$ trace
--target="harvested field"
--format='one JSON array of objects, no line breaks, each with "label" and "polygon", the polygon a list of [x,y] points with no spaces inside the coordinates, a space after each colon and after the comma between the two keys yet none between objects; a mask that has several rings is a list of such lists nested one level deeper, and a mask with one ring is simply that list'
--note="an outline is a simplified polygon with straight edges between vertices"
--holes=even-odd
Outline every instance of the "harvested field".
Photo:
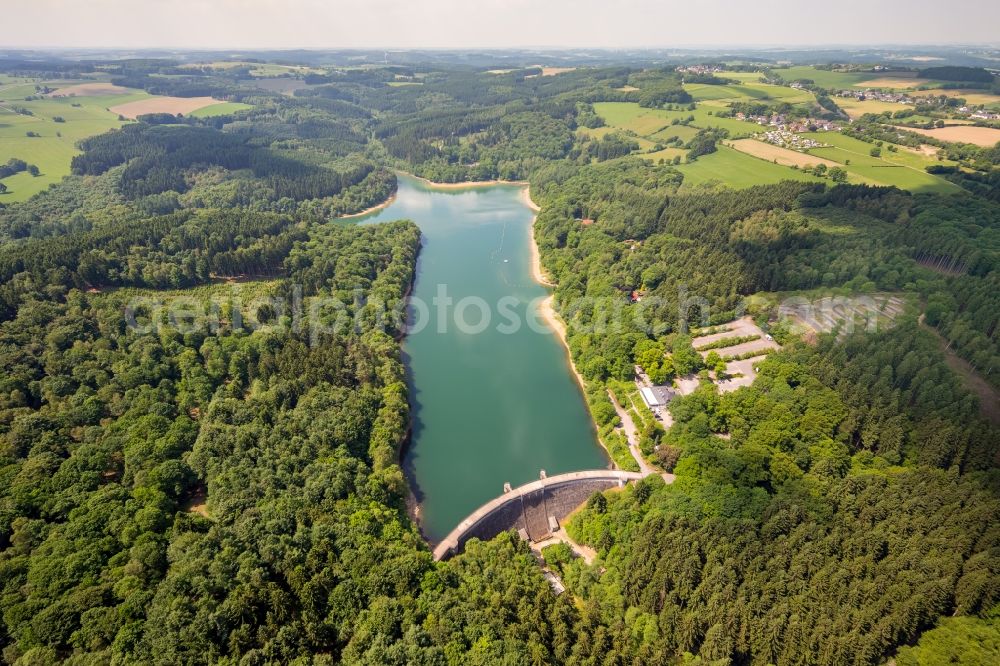
[{"label": "harvested field", "polygon": [[977,105],[1000,106],[1000,95],[990,93],[975,89],[942,89],[919,90],[912,93],[913,97],[939,96],[958,97],[966,100],[967,104]]},{"label": "harvested field", "polygon": [[63,87],[58,89],[47,95],[49,97],[66,97],[71,96],[80,97],[84,97],[127,94],[134,91],[127,88],[115,85],[105,82],[93,82]]},{"label": "harvested field", "polygon": [[930,80],[915,77],[895,76],[872,79],[865,81],[862,85],[867,88],[887,88],[898,89],[913,88],[930,83]]},{"label": "harvested field", "polygon": [[990,148],[1000,141],[1000,129],[965,125],[967,126],[949,126],[933,129],[900,128],[944,141],[967,143]]},{"label": "harvested field", "polygon": [[772,162],[786,166],[795,166],[802,167],[823,164],[829,167],[840,167],[841,163],[813,155],[802,153],[754,139],[741,139],[728,143],[731,147],[741,152]]},{"label": "harvested field", "polygon": [[844,98],[838,97],[835,101],[839,107],[845,111],[851,119],[856,119],[868,113],[879,114],[887,112],[894,112],[904,110],[912,110],[913,106],[899,103],[868,99],[864,100],[860,100],[853,98]]},{"label": "harvested field", "polygon": [[131,119],[134,119],[141,115],[155,113],[186,114],[202,108],[221,103],[220,101],[210,97],[198,97],[186,98],[162,96],[154,96],[149,98],[110,107],[109,111]]}]

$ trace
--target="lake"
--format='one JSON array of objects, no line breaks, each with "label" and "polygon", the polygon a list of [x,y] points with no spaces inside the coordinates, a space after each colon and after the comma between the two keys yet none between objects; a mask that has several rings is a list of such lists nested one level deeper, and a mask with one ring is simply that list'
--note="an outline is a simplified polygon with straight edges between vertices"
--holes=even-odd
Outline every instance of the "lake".
[{"label": "lake", "polygon": [[556,335],[537,317],[536,304],[548,291],[532,279],[530,245],[534,212],[525,203],[521,185],[491,185],[449,190],[437,189],[417,179],[400,174],[397,196],[389,206],[356,219],[364,224],[407,218],[419,225],[423,238],[409,313],[411,327],[404,342],[412,415],[412,435],[402,462],[418,503],[422,530],[431,541],[440,540],[468,514],[502,492],[505,481],[515,486],[538,478],[541,469],[552,475],[569,471],[607,468],[608,460],[598,442],[582,394],[571,373],[565,351]]}]

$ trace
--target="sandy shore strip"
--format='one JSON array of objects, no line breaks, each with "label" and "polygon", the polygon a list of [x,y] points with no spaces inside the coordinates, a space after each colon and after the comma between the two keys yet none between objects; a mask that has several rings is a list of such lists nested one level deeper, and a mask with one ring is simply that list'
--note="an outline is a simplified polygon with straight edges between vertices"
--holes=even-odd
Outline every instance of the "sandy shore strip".
[{"label": "sandy shore strip", "polygon": [[[567,326],[555,310],[554,301],[554,294],[550,294],[538,303],[538,312],[543,321],[555,332],[565,351],[569,369],[571,370],[582,392],[586,394],[586,385],[582,376],[574,364],[567,337]],[[541,262],[540,252],[534,235],[534,225],[537,219],[537,214],[532,220],[530,238],[531,269],[533,279],[539,284],[548,289],[554,288],[555,284],[545,274]],[[529,187],[525,186],[522,193],[523,200],[528,207],[537,212],[540,208],[530,197]],[[602,446],[607,450],[602,441]]]},{"label": "sandy shore strip", "polygon": [[332,219],[339,220],[361,217],[385,208],[392,204],[398,195],[394,190],[387,199],[376,205],[359,212],[355,213],[337,216]]},{"label": "sandy shore strip", "polygon": [[[541,209],[530,197],[530,187],[528,181],[506,181],[502,180],[480,181],[470,181],[455,183],[438,183],[400,170],[398,173],[420,181],[430,188],[444,190],[457,190],[488,186],[509,185],[521,187],[521,197],[524,204],[536,213]],[[574,365],[567,338],[567,327],[556,312],[554,304],[554,295],[551,294],[539,302],[538,311],[541,318],[556,334],[565,350],[569,367],[582,391],[586,390],[584,379]],[[556,285],[545,274],[541,262],[540,252],[534,234],[534,225],[538,215],[532,217],[529,248],[530,252],[532,277],[539,284],[549,289]]]},{"label": "sandy shore strip", "polygon": [[[529,183],[525,181],[490,180],[486,181],[467,181],[452,183],[445,183],[433,181],[407,172],[399,171],[398,173],[414,179],[420,181],[427,186],[433,189],[444,190],[455,190],[470,189],[480,187],[503,185],[521,186],[527,189]],[[535,211],[537,209],[532,202],[531,206]]]}]

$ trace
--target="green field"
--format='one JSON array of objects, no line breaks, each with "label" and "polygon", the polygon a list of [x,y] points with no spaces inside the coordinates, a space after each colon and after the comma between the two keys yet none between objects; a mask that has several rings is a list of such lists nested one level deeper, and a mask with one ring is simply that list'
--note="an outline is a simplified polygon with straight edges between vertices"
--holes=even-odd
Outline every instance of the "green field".
[{"label": "green field", "polygon": [[[693,111],[672,111],[643,108],[634,103],[594,103],[595,110],[610,126],[596,130],[586,130],[589,135],[598,136],[617,129],[632,131],[654,141],[662,142],[673,136],[679,136],[686,141],[696,134],[699,128],[720,127],[729,131],[732,137],[750,136],[762,130],[759,125],[738,120],[710,115],[711,108],[700,105]],[[685,186],[693,186],[718,181],[735,188],[740,188],[789,180],[804,180],[812,182],[820,179],[806,173],[754,157],[720,145],[717,152],[700,157],[695,162],[677,166],[685,175]],[[686,151],[668,147],[661,151],[640,155],[645,159],[656,161],[660,159],[671,160],[677,155],[686,156]],[[689,126],[669,124],[675,118],[684,119],[695,116]]]},{"label": "green field", "polygon": [[198,109],[186,115],[198,118],[204,118],[230,114],[235,112],[253,108],[252,105],[235,102],[225,102]]},{"label": "green field", "polygon": [[[122,126],[116,114],[107,111],[107,107],[148,97],[147,93],[139,91],[124,95],[57,98],[23,101],[24,93],[18,99],[8,90],[0,95],[5,100],[0,107],[0,164],[15,156],[39,167],[41,175],[33,177],[26,173],[17,174],[3,180],[9,191],[0,196],[0,202],[7,203],[25,200],[69,174],[71,158],[80,151],[76,148],[77,141]],[[10,111],[11,104],[29,109],[35,115],[27,116]],[[30,83],[27,95],[34,95],[34,84]],[[40,137],[26,137],[29,131],[38,133]],[[66,121],[59,124],[52,119],[58,116]]]},{"label": "green field", "polygon": [[760,72],[735,72],[727,71],[716,74],[719,78],[732,79],[742,82],[740,83],[757,83],[764,75]]},{"label": "green field", "polygon": [[801,171],[756,158],[725,146],[719,145],[717,152],[702,156],[692,163],[679,165],[677,168],[685,175],[684,186],[695,186],[716,181],[735,188],[743,188],[756,185],[776,183],[785,180],[799,180],[819,183],[821,179]]},{"label": "green field", "polygon": [[658,151],[651,152],[639,155],[644,159],[657,163],[662,159],[667,162],[671,161],[676,157],[680,157],[682,161],[688,152],[684,149],[678,148],[665,148]]},{"label": "green field", "polygon": [[726,100],[733,101],[763,99],[768,98],[766,93],[744,85],[720,85],[698,84],[684,84],[684,89],[691,94],[696,101],[713,100]]},{"label": "green field", "polygon": [[[657,141],[651,137],[648,138],[641,136],[632,135],[628,130],[622,131],[624,128],[612,126],[605,126],[597,128],[590,128],[580,127],[577,131],[578,134],[588,136],[596,140],[598,140],[607,135],[617,133],[624,134],[637,143],[640,151],[647,151],[651,149],[655,146]],[[692,136],[697,131],[692,130]]]},{"label": "green field", "polygon": [[660,142],[664,142],[674,137],[679,137],[682,141],[687,142],[697,134],[698,129],[687,125],[679,125],[669,125],[663,129],[650,135],[650,139]]},{"label": "green field", "polygon": [[[832,147],[810,150],[810,154],[844,164],[851,177],[851,181],[880,185],[890,185],[913,191],[961,192],[957,185],[925,171],[925,167],[938,162],[935,158],[923,156],[901,148],[895,154],[884,148],[882,157],[876,158],[869,155],[872,145],[833,131],[807,135]],[[695,111],[670,111],[644,108],[632,103],[595,103],[595,110],[610,126],[587,132],[597,136],[619,129],[629,130],[654,142],[664,142],[672,136],[679,136],[686,142],[701,127],[720,127],[728,130],[733,139],[761,132],[761,126],[735,119],[709,115],[710,107],[700,104]],[[814,176],[721,146],[717,153],[701,157],[693,163],[679,166],[685,174],[685,184],[692,185],[718,180],[737,188],[792,179],[814,181]],[[647,159],[673,159],[677,149],[642,155]],[[684,119],[695,116],[689,126],[668,124],[675,118]],[[705,88],[726,88],[732,90],[736,86],[705,86]],[[643,151],[649,149],[646,141],[641,141]]]},{"label": "green field", "polygon": [[960,187],[935,175],[926,172],[925,167],[932,164],[953,164],[949,161],[939,162],[936,158],[919,155],[900,146],[896,152],[890,152],[885,144],[880,157],[871,157],[870,152],[874,145],[836,132],[823,132],[804,135],[832,145],[827,148],[818,148],[807,151],[811,154],[841,163],[848,172],[870,182],[886,185],[890,185],[913,191],[962,192]]},{"label": "green field", "polygon": [[854,98],[844,97],[838,97],[833,101],[853,119],[859,118],[863,115],[867,113],[879,114],[887,112],[893,113],[898,111],[909,110],[913,110],[913,105],[909,105],[872,99],[860,100]]},{"label": "green field", "polygon": [[817,86],[827,89],[849,88],[869,80],[877,78],[878,74],[867,72],[841,72],[821,70],[811,66],[796,66],[785,68],[774,68],[774,73],[782,77],[785,81],[789,82],[799,79],[809,79],[814,81]]},{"label": "green field", "polygon": [[637,103],[622,102],[594,103],[595,110],[609,125],[630,130],[641,136],[650,136],[669,127],[673,119],[683,120],[693,115],[692,126],[698,128],[718,127],[728,130],[731,138],[750,136],[763,130],[759,125],[731,118],[709,115],[718,110],[708,106],[700,105],[693,111],[684,110],[674,111],[642,108]]},{"label": "green field", "polygon": [[746,101],[778,101],[796,104],[814,101],[814,96],[809,91],[796,89],[785,86],[778,86],[755,82],[736,85],[685,84],[684,88],[689,92],[696,101],[723,101],[727,102]]}]

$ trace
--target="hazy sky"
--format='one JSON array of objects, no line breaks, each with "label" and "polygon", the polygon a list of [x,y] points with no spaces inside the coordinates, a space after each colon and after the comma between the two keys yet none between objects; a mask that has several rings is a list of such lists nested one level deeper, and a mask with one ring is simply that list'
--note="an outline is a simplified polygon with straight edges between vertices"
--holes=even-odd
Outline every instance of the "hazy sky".
[{"label": "hazy sky", "polygon": [[1000,0],[964,0],[955,3],[936,0],[810,0],[806,9],[799,0],[229,0],[0,0],[0,46],[272,48],[299,47],[514,47],[523,46],[666,47],[675,46],[1000,43]]}]

